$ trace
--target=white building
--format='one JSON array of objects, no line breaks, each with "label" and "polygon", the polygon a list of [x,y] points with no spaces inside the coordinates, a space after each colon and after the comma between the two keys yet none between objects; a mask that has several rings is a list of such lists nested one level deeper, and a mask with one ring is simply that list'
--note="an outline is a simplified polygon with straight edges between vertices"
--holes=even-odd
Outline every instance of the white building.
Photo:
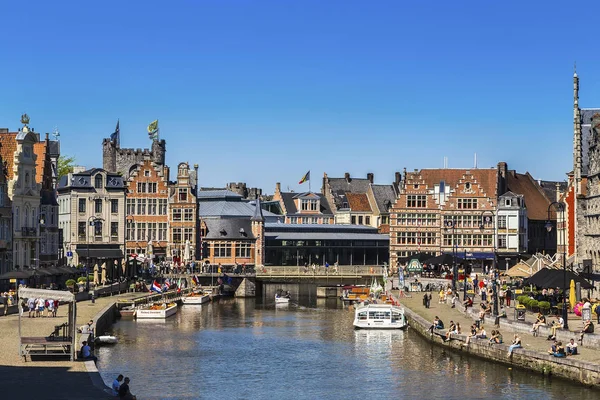
[{"label": "white building", "polygon": [[59,213],[58,223],[63,232],[64,253],[67,257],[69,264],[89,267],[88,271],[98,273],[98,280],[115,279],[123,275],[129,275],[123,262],[125,239],[125,185],[122,177],[116,173],[110,173],[102,169],[96,168],[77,173],[70,173],[66,176],[61,177],[57,189],[58,193]]},{"label": "white building", "polygon": [[526,253],[528,250],[528,227],[527,210],[524,196],[509,191],[499,197],[496,216],[497,238],[496,238],[498,266],[499,269],[504,269],[503,263],[515,264],[509,260],[517,260],[519,253]]}]

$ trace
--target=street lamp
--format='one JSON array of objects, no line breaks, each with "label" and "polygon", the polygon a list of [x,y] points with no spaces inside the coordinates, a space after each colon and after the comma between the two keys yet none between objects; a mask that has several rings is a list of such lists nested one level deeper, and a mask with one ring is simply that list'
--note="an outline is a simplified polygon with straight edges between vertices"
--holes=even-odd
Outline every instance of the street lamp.
[{"label": "street lamp", "polygon": [[550,233],[553,225],[551,221],[551,209],[554,205],[557,211],[561,213],[562,229],[562,233],[563,263],[563,298],[562,315],[564,322],[564,329],[569,330],[568,324],[567,305],[567,295],[566,297],[567,289],[567,269],[565,231],[565,204],[560,202],[556,202],[549,204],[547,212],[548,217],[545,226],[548,233]]},{"label": "street lamp", "polygon": [[[497,285],[497,275],[496,252],[496,236],[494,233],[492,240],[493,246],[493,260],[492,269],[494,276],[492,281],[493,295],[493,311],[496,316],[499,314],[498,306]],[[491,225],[492,229],[494,229],[493,221],[494,213],[490,210],[484,210],[481,214],[481,220],[480,229],[483,231],[486,227],[486,225]],[[488,211],[492,215],[483,217]]]},{"label": "street lamp", "polygon": [[452,288],[453,292],[456,291],[457,281],[457,268],[455,256],[455,234],[456,220],[455,216],[452,216],[451,219],[446,219],[444,223],[445,223],[445,229],[447,230],[451,229],[452,231],[451,241],[452,247],[453,265],[453,269]]},{"label": "street lamp", "polygon": [[[86,292],[89,292],[89,279],[90,265],[89,261],[90,257],[89,234],[89,229],[88,227],[86,234],[87,255],[86,264],[87,264],[86,269]],[[105,220],[94,216],[90,216],[87,221],[89,226],[95,226],[97,222],[101,222]]]}]

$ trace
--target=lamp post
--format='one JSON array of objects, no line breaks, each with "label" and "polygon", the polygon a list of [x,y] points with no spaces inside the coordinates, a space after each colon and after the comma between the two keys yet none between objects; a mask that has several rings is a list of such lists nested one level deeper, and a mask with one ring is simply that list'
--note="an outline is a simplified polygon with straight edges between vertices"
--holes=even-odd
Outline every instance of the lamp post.
[{"label": "lamp post", "polygon": [[[564,329],[568,330],[567,299],[567,269],[565,231],[565,204],[560,202],[556,202],[549,204],[547,212],[548,217],[545,226],[548,233],[550,233],[553,225],[551,221],[551,210],[554,205],[556,209],[559,213],[560,212],[562,224],[562,239],[561,237],[563,253],[562,255],[563,265],[563,296],[562,317],[564,321]],[[557,247],[557,253],[558,251],[558,245]],[[558,231],[557,236],[558,238]]]},{"label": "lamp post", "polygon": [[451,238],[453,263],[453,267],[452,272],[453,270],[452,288],[453,292],[456,291],[457,281],[457,268],[455,256],[455,234],[456,220],[455,216],[451,216],[451,219],[445,220],[445,229],[447,230],[452,229]]},{"label": "lamp post", "polygon": [[[86,292],[89,292],[89,275],[90,265],[89,260],[90,256],[89,235],[89,228],[87,228],[86,243],[87,249],[86,270]],[[95,227],[96,222],[100,222],[105,220],[94,216],[90,216],[87,221],[89,226],[93,226]]]},{"label": "lamp post", "polygon": [[[493,310],[495,316],[499,314],[498,304],[497,287],[497,276],[496,247],[496,236],[494,232],[492,241],[493,247],[493,259],[492,270],[494,274],[492,281],[493,297]],[[483,231],[487,226],[491,225],[492,229],[494,229],[493,219],[494,215],[493,211],[489,210],[484,210],[481,214],[481,218],[480,229]],[[485,216],[484,218],[485,213],[490,213],[492,216]]]}]

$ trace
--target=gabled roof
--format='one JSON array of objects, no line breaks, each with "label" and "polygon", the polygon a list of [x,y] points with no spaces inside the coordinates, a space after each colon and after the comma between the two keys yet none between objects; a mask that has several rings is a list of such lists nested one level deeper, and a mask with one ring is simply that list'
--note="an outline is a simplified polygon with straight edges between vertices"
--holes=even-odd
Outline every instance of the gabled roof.
[{"label": "gabled roof", "polygon": [[355,212],[372,212],[366,193],[346,193],[346,198],[348,202],[350,209]]},{"label": "gabled roof", "polygon": [[533,220],[543,221],[547,220],[548,216],[547,212],[550,202],[537,182],[533,179],[529,173],[521,174],[512,170],[508,172],[506,178],[507,188],[514,193],[524,195],[527,206],[527,215],[528,219]]},{"label": "gabled roof", "polygon": [[499,196],[500,197],[514,197],[523,196],[521,195],[515,194],[515,193],[509,190],[505,193]]},{"label": "gabled roof", "polygon": [[371,187],[375,201],[380,213],[389,213],[388,202],[390,208],[394,203],[397,197],[397,194],[395,190],[393,185],[382,185],[372,184]]},{"label": "gabled roof", "polygon": [[[204,201],[200,200],[198,204],[198,216],[201,218],[239,218],[244,217],[249,220],[254,215],[256,206],[254,202],[231,201],[223,200],[216,200]],[[268,211],[263,210],[262,213],[265,220],[275,222],[281,219],[282,217]]]},{"label": "gabled roof", "polygon": [[[300,214],[297,208],[294,200],[299,197],[299,194],[295,192],[280,192],[281,198],[288,216],[298,214]],[[320,205],[320,209],[317,213],[329,216],[333,216],[332,212],[326,197],[319,193],[310,193],[319,199]],[[307,197],[307,193],[300,193],[301,197]],[[307,215],[305,213],[300,215]]]},{"label": "gabled roof", "polygon": [[[68,189],[90,189],[95,191],[92,180],[92,176],[99,172],[105,173],[107,178],[103,187],[107,190],[115,189],[116,190],[125,190],[125,185],[122,176],[116,173],[111,173],[99,168],[94,168],[78,173],[74,173],[61,177],[58,183],[57,190],[60,191],[64,191]],[[69,181],[69,176],[71,180]]]},{"label": "gabled roof", "polygon": [[482,189],[488,197],[495,199],[497,196],[498,173],[496,168],[480,169],[476,168],[472,169],[456,169],[443,168],[439,169],[423,169],[412,172],[407,172],[406,177],[406,185],[422,184],[426,184],[430,190],[444,180],[446,187],[454,189],[463,178],[463,176],[471,176]]}]

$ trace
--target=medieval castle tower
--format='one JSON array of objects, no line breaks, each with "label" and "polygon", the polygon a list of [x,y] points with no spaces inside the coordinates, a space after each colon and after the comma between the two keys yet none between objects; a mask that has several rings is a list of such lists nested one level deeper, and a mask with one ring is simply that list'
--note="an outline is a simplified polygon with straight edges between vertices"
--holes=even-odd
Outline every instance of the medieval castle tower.
[{"label": "medieval castle tower", "polygon": [[153,139],[151,149],[132,149],[134,148],[124,149],[120,148],[118,141],[105,138],[102,143],[103,147],[103,169],[121,174],[126,179],[129,177],[131,169],[137,165],[142,164],[144,160],[149,159],[155,164],[161,166],[165,166],[166,144],[166,140]]}]

